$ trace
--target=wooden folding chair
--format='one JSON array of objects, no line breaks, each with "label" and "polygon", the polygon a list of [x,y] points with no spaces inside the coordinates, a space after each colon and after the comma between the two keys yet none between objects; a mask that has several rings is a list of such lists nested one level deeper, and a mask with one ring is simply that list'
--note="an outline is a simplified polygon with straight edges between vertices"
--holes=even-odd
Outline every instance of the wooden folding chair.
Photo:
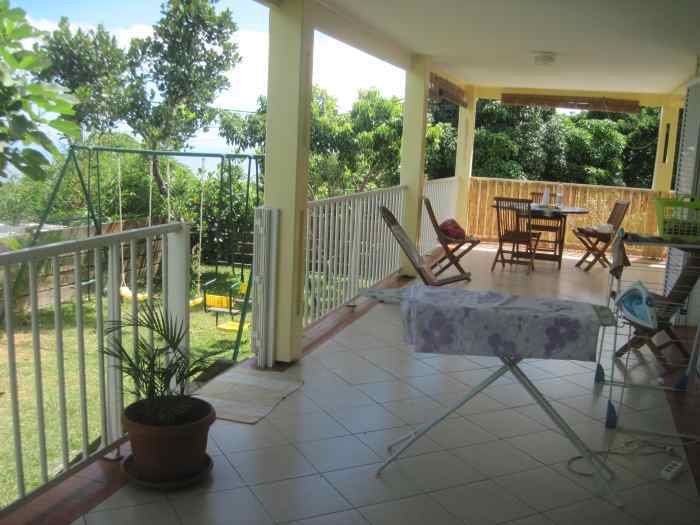
[{"label": "wooden folding chair", "polygon": [[471,277],[470,273],[460,273],[457,275],[438,279],[436,275],[432,272],[431,268],[420,255],[404,230],[398,222],[393,214],[388,208],[381,206],[380,212],[384,221],[406,256],[423,282],[429,286],[442,286],[463,281],[469,281]]},{"label": "wooden folding chair", "polygon": [[[506,264],[526,264],[530,270],[534,270],[534,259],[541,232],[532,232],[531,221],[531,208],[532,200],[503,197],[495,197],[495,203],[497,218],[498,238],[499,246],[490,271],[493,271],[497,263],[501,263],[504,268]],[[520,247],[525,247],[523,252]],[[506,255],[511,255],[507,260]],[[505,247],[510,244],[510,248]]]},{"label": "wooden folding chair", "polygon": [[[431,270],[438,268],[434,276],[438,276],[451,267],[454,266],[460,274],[468,275],[458,261],[472,250],[476,246],[480,243],[480,240],[472,236],[466,235],[460,238],[454,238],[447,235],[441,230],[430,201],[427,197],[423,197],[423,201],[427,210],[429,219],[435,232],[438,241],[443,249],[443,256],[431,265]],[[441,263],[448,261],[444,266]]]},{"label": "wooden folding chair", "polygon": [[612,265],[606,255],[606,251],[612,243],[618,230],[621,225],[629,207],[629,201],[616,201],[606,224],[612,225],[612,231],[608,233],[599,232],[593,228],[574,228],[573,233],[581,242],[586,247],[586,252],[582,258],[576,263],[576,267],[580,267],[592,255],[592,259],[583,270],[588,271],[598,262],[604,267],[608,267]]},{"label": "wooden folding chair", "polygon": [[[559,268],[561,268],[562,260],[562,255],[563,235],[565,235],[566,220],[566,216],[562,214],[558,214],[550,217],[533,217],[531,220],[531,228],[533,232],[539,232],[542,234],[539,240],[538,247],[538,251],[550,253],[558,257],[557,263]],[[539,204],[551,204],[549,203],[544,203],[544,194],[541,192],[531,192],[532,202]],[[553,239],[550,235],[553,234]]]}]

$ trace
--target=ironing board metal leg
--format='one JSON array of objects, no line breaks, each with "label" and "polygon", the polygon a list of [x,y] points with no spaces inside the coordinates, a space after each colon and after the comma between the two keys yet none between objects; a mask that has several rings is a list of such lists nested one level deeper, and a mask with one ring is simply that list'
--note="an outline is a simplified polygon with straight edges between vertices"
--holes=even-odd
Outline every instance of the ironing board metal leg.
[{"label": "ironing board metal leg", "polygon": [[621,506],[621,503],[615,495],[608,479],[604,473],[605,471],[611,478],[614,474],[610,468],[592,452],[588,446],[584,443],[574,431],[556,411],[545,397],[520,369],[515,362],[502,358],[503,361],[520,383],[524,387],[537,403],[541,407],[575,447],[588,462],[594,470],[596,477],[601,487],[607,494],[610,500],[617,506]]},{"label": "ironing board metal leg", "polygon": [[396,452],[392,453],[378,469],[376,473],[378,477],[384,469],[396,459],[415,442],[446,418],[452,413],[457,410],[503,375],[510,370],[510,366],[506,364],[497,370],[468,392],[465,397],[456,403],[440,416],[416,431],[411,432],[391,443],[388,447],[389,452],[395,446],[400,443],[405,442]]}]

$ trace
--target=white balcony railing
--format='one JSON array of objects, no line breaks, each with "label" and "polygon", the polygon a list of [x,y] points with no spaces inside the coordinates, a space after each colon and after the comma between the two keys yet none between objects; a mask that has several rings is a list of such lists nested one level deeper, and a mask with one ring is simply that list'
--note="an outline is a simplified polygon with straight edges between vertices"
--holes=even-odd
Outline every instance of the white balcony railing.
[{"label": "white balcony railing", "polygon": [[[456,213],[457,187],[457,181],[456,177],[449,177],[427,181],[424,188],[424,196],[430,200],[438,221],[440,221],[450,218],[455,218]],[[426,254],[438,246],[434,228],[431,224],[424,206],[421,215],[420,254]]]},{"label": "white balcony railing", "polygon": [[380,190],[309,202],[306,219],[306,250],[304,297],[304,326],[308,325],[355,297],[360,288],[370,286],[382,280],[398,269],[399,261],[399,249],[383,222],[378,207],[384,206],[391,210],[401,222],[402,217],[405,187],[398,186]]},{"label": "white balcony railing", "polygon": [[[123,381],[113,358],[104,356],[102,349],[124,337],[124,345],[133,344],[135,333],[106,332],[107,324],[121,319],[122,287],[128,286],[133,294],[142,293],[151,301],[160,297],[171,315],[178,317],[188,326],[189,272],[190,243],[188,226],[179,222],[35,247],[0,255],[4,304],[5,351],[9,421],[0,421],[12,439],[0,444],[0,452],[7,458],[14,458],[15,499],[6,494],[13,487],[5,487],[0,509],[8,511],[70,475],[87,463],[117,448],[123,437],[120,418],[124,402]],[[39,310],[39,294],[52,299],[52,312]],[[138,315],[139,301],[124,302],[132,315]],[[28,289],[28,305],[15,301]],[[121,264],[126,255],[128,262],[122,272]]]}]

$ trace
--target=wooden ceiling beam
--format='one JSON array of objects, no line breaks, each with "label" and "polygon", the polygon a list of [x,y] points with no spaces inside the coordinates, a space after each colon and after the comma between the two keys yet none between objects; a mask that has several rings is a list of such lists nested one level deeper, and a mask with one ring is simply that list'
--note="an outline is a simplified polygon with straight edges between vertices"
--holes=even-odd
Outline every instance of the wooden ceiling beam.
[{"label": "wooden ceiling beam", "polygon": [[632,100],[601,97],[567,96],[514,93],[504,93],[501,98],[502,102],[510,105],[550,107],[594,111],[629,113],[639,113],[640,109],[640,104],[638,100]]}]

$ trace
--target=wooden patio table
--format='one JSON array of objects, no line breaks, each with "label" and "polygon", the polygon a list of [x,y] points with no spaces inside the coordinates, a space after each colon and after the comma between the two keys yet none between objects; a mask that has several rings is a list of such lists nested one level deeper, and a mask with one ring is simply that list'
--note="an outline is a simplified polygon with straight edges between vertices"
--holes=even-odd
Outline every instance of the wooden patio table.
[{"label": "wooden patio table", "polygon": [[[531,218],[563,218],[560,229],[556,232],[557,240],[557,248],[554,253],[536,252],[534,258],[537,260],[544,260],[557,262],[560,269],[564,249],[565,241],[567,218],[570,215],[585,215],[589,213],[590,209],[586,208],[566,206],[555,207],[538,204],[531,204]],[[494,203],[491,208],[496,208]]]}]

